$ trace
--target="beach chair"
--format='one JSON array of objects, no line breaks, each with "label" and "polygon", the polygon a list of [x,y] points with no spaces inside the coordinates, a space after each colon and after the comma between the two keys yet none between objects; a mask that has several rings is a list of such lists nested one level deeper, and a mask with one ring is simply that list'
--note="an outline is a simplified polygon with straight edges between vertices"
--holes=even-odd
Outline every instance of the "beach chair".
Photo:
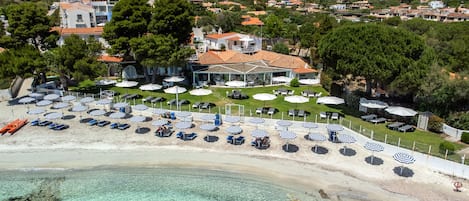
[{"label": "beach chair", "polygon": [[163,98],[161,97],[157,97],[149,101],[152,103],[155,103],[163,101]]},{"label": "beach chair", "polygon": [[243,136],[239,136],[241,137],[237,137],[235,140],[235,145],[240,145],[244,143],[245,141],[245,137]]},{"label": "beach chair", "polygon": [[169,128],[164,132],[163,131],[162,137],[169,137],[175,132]]},{"label": "beach chair", "polygon": [[395,123],[388,124],[387,127],[388,128],[392,130],[396,130],[400,127],[406,124],[402,122],[393,122]]},{"label": "beach chair", "polygon": [[339,114],[337,113],[332,113],[331,118],[333,120],[338,120],[339,118]]},{"label": "beach chair", "polygon": [[320,92],[316,94],[315,97],[321,97],[322,93],[323,92]]},{"label": "beach chair", "polygon": [[290,116],[294,116],[295,114],[295,110],[293,109],[289,109],[288,112],[289,117]]},{"label": "beach chair", "polygon": [[60,124],[52,123],[48,125],[47,128],[52,129],[53,129]]},{"label": "beach chair", "polygon": [[128,96],[130,96],[130,94],[126,94],[128,93],[121,95],[120,98],[123,99],[127,99]]},{"label": "beach chair", "polygon": [[227,143],[233,144],[234,140],[234,136],[233,135],[229,135],[228,137],[227,135],[226,141],[227,139]]},{"label": "beach chair", "polygon": [[192,133],[188,135],[187,135],[184,140],[192,140],[196,138],[197,136],[197,134],[196,133]]},{"label": "beach chair", "polygon": [[289,92],[288,90],[288,95],[294,95],[295,90],[294,92],[294,90],[290,90]]},{"label": "beach chair", "polygon": [[411,125],[405,125],[403,126],[398,128],[398,131],[403,132],[411,132],[415,131],[415,128]]},{"label": "beach chair", "polygon": [[209,107],[213,107],[214,104],[209,102],[203,102],[201,106],[202,109],[208,109]]},{"label": "beach chair", "polygon": [[97,124],[99,122],[97,121],[99,120],[93,119],[91,120],[87,123],[89,126],[93,126]]},{"label": "beach chair", "polygon": [[360,117],[362,120],[367,121],[377,118],[377,115],[375,114],[368,114],[370,115],[365,115]]},{"label": "beach chair", "polygon": [[52,129],[54,130],[58,130],[56,131],[60,130],[63,130],[69,128],[69,125],[63,124],[59,124],[61,125],[57,125],[57,126]]},{"label": "beach chair", "polygon": [[192,106],[192,108],[198,108],[202,105],[201,102],[195,102]]},{"label": "beach chair", "polygon": [[184,132],[180,131],[176,134],[176,137],[182,139],[184,135]]},{"label": "beach chair", "polygon": [[320,112],[320,119],[327,119],[328,117],[327,113],[325,112]]},{"label": "beach chair", "polygon": [[125,130],[129,128],[131,126],[129,124],[123,123],[125,124],[120,124],[118,127],[119,130]]},{"label": "beach chair", "polygon": [[179,107],[180,106],[184,104],[188,104],[191,103],[187,100],[183,99],[182,101],[181,99],[178,103]]},{"label": "beach chair", "polygon": [[100,121],[96,124],[98,125],[96,126],[103,127],[108,125],[112,122],[104,120],[102,121]]},{"label": "beach chair", "polygon": [[53,122],[49,121],[46,120],[41,122],[37,125],[42,126],[46,126],[50,124],[53,124],[51,123]]},{"label": "beach chair", "polygon": [[261,114],[263,110],[263,108],[256,108],[256,112],[255,110],[256,114]]},{"label": "beach chair", "polygon": [[378,118],[369,120],[370,123],[376,123],[374,124],[381,123],[385,123],[387,119],[382,117],[380,118]]},{"label": "beach chair", "polygon": [[143,99],[142,100],[143,103],[148,102],[154,99],[154,97],[153,96],[149,96]]},{"label": "beach chair", "polygon": [[271,106],[268,110],[267,114],[269,115],[273,115],[276,111],[276,109],[272,107]]},{"label": "beach chair", "polygon": [[176,99],[172,99],[166,103],[168,104],[166,105],[175,105],[176,103]]},{"label": "beach chair", "polygon": [[299,118],[300,117],[304,117],[306,114],[304,110],[299,110],[298,113]]},{"label": "beach chair", "polygon": [[37,119],[35,120],[34,120],[30,122],[31,126],[39,126],[37,125],[41,122],[39,121],[41,120]]},{"label": "beach chair", "polygon": [[111,125],[110,123],[110,128],[113,129],[114,129],[118,128],[119,124],[120,123],[112,123]]}]

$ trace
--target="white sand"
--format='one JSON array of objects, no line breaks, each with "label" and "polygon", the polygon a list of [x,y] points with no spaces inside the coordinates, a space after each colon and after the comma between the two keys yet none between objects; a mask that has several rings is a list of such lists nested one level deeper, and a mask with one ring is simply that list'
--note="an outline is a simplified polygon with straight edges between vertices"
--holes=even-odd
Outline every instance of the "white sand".
[{"label": "white sand", "polygon": [[[351,144],[350,148],[358,153],[353,156],[344,156],[338,152],[342,145],[325,142],[319,144],[330,151],[324,155],[312,153],[311,148],[316,143],[302,139],[307,130],[291,143],[300,147],[297,153],[286,153],[281,148],[285,141],[279,138],[276,131],[270,130],[272,144],[268,150],[258,150],[250,146],[250,131],[256,128],[249,124],[242,125],[244,136],[248,137],[247,143],[239,146],[230,145],[225,142],[226,132],[224,132],[227,125],[223,125],[220,130],[211,134],[219,136],[220,140],[213,143],[204,142],[203,137],[207,132],[197,129],[201,122],[194,122],[196,126],[190,130],[199,133],[199,137],[192,141],[184,141],[177,139],[174,135],[168,138],[160,138],[153,135],[154,130],[146,134],[135,134],[136,124],[126,131],[112,130],[108,128],[93,127],[78,123],[78,118],[60,121],[69,124],[71,128],[61,132],[52,131],[43,127],[26,126],[12,136],[8,135],[0,136],[0,169],[61,168],[90,168],[100,166],[136,166],[140,167],[175,166],[215,169],[227,171],[247,172],[271,179],[280,183],[305,189],[305,193],[318,194],[317,189],[323,189],[333,200],[466,200],[469,196],[469,181],[462,181],[464,185],[463,192],[453,192],[452,184],[455,179],[434,172],[424,166],[414,165],[407,166],[415,172],[412,177],[406,178],[396,175],[393,171],[399,164],[389,157],[375,154],[384,161],[382,165],[369,165],[363,160],[371,153],[360,146]],[[26,115],[26,106],[7,106],[5,102],[0,102],[0,125],[3,125],[17,117],[26,117],[30,119],[37,117]],[[153,128],[150,122],[138,124],[143,127]]]}]

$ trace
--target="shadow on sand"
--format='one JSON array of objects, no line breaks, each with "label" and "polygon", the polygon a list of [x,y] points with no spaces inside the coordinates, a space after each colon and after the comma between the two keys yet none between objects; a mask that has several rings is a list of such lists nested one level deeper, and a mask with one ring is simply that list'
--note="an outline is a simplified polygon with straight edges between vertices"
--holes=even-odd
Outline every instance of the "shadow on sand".
[{"label": "shadow on sand", "polygon": [[382,159],[375,156],[373,157],[373,161],[371,161],[372,156],[369,156],[364,159],[366,163],[373,165],[381,165],[385,162]]},{"label": "shadow on sand", "polygon": [[406,167],[402,166],[398,166],[393,169],[393,171],[394,173],[402,177],[412,177],[414,174],[413,170],[410,169]]},{"label": "shadow on sand", "polygon": [[324,147],[317,145],[317,147],[316,149],[314,145],[311,149],[311,151],[314,153],[323,155],[328,153],[328,149]]},{"label": "shadow on sand", "polygon": [[292,144],[288,144],[288,148],[286,144],[282,146],[282,149],[286,152],[290,153],[294,153],[298,151],[299,149],[300,148],[296,145]]},{"label": "shadow on sand", "polygon": [[135,131],[135,133],[140,134],[145,134],[151,131],[151,129],[147,127],[139,127],[141,128],[137,128]]},{"label": "shadow on sand", "polygon": [[216,142],[220,139],[219,138],[218,136],[208,135],[204,137],[204,139],[205,141],[211,143]]},{"label": "shadow on sand", "polygon": [[358,153],[353,149],[349,148],[343,149],[345,148],[340,148],[339,151],[343,156],[350,156],[348,157],[353,156],[354,156]]}]

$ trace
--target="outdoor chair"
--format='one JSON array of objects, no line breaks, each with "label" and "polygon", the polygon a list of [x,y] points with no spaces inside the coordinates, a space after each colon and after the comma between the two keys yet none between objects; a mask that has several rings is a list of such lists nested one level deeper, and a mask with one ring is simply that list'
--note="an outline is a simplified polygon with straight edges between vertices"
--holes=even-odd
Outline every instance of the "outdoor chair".
[{"label": "outdoor chair", "polygon": [[332,113],[331,118],[333,120],[338,120],[339,118],[339,114],[337,113]]},{"label": "outdoor chair", "polygon": [[213,104],[209,102],[204,102],[201,104],[201,108],[204,109],[208,109],[208,108],[213,106],[215,104]]},{"label": "outdoor chair", "polygon": [[110,124],[110,121],[102,120],[104,121],[100,121],[96,124],[98,125],[96,126],[103,127],[107,125]]},{"label": "outdoor chair", "polygon": [[304,110],[299,110],[298,113],[299,118],[300,117],[304,117],[306,114]]},{"label": "outdoor chair", "polygon": [[328,117],[327,113],[325,112],[320,112],[320,118],[323,119],[327,119]]},{"label": "outdoor chair", "polygon": [[281,94],[282,95],[284,96],[288,95],[288,91],[282,91]]},{"label": "outdoor chair", "polygon": [[117,123],[112,123],[111,125],[110,123],[110,128],[113,129],[114,129],[118,128],[119,124]]},{"label": "outdoor chair", "polygon": [[143,99],[142,100],[143,104],[145,102],[148,102],[154,99],[154,97],[153,96],[149,96]]},{"label": "outdoor chair", "polygon": [[202,105],[201,102],[195,102],[192,106],[192,108],[198,108]]},{"label": "outdoor chair", "polygon": [[167,105],[175,105],[176,103],[176,99],[173,99],[169,101],[168,100]]},{"label": "outdoor chair", "polygon": [[255,112],[257,113],[255,114],[261,114],[263,110],[263,108],[257,108]]},{"label": "outdoor chair", "polygon": [[267,114],[269,115],[273,115],[276,111],[276,109],[272,107],[271,106],[268,110]]},{"label": "outdoor chair", "polygon": [[39,126],[37,125],[41,122],[39,121],[41,120],[37,119],[35,120],[34,120],[30,122],[31,126]]},{"label": "outdoor chair", "polygon": [[161,97],[157,97],[153,99],[149,102],[154,103],[163,101],[163,98]]},{"label": "outdoor chair", "polygon": [[233,135],[228,135],[230,136],[227,136],[226,140],[228,141],[226,142],[232,144],[234,141],[234,136]]},{"label": "outdoor chair", "polygon": [[235,140],[235,145],[240,145],[244,143],[245,141],[245,137],[243,136],[239,136],[241,137],[237,137]]},{"label": "outdoor chair", "polygon": [[120,98],[122,99],[126,99],[129,95],[130,97],[130,94],[124,94],[123,95],[122,94]]},{"label": "outdoor chair", "polygon": [[393,122],[395,123],[388,124],[387,127],[388,128],[392,130],[396,130],[400,127],[406,124],[402,122]]},{"label": "outdoor chair", "polygon": [[403,132],[411,132],[415,131],[415,128],[411,125],[405,125],[403,126],[398,128],[398,131]]},{"label": "outdoor chair", "polygon": [[197,136],[197,134],[196,133],[192,133],[188,135],[187,135],[184,140],[192,140],[196,138]]},{"label": "outdoor chair", "polygon": [[323,92],[320,92],[316,94],[315,97],[321,97],[322,93]]},{"label": "outdoor chair", "polygon": [[180,106],[184,104],[188,104],[191,103],[187,100],[183,99],[182,101],[181,99],[178,103],[179,107]]},{"label": "outdoor chair", "polygon": [[303,96],[308,97],[309,94],[304,91],[302,91],[301,94]]},{"label": "outdoor chair", "polygon": [[365,121],[369,121],[373,119],[377,118],[377,115],[373,114],[368,114],[370,115],[365,115],[360,117],[361,119]]},{"label": "outdoor chair", "polygon": [[295,114],[295,110],[293,109],[289,109],[288,112],[289,117],[290,116],[294,116]]},{"label": "outdoor chair", "polygon": [[294,92],[296,91],[292,90],[290,91],[289,89],[288,94],[289,95],[294,95]]},{"label": "outdoor chair", "polygon": [[138,94],[132,94],[130,95],[125,98],[126,99],[136,99],[138,96]]},{"label": "outdoor chair", "polygon": [[378,118],[369,120],[370,123],[376,123],[374,124],[381,123],[385,123],[387,119],[382,117],[380,118]]},{"label": "outdoor chair", "polygon": [[90,126],[93,126],[97,124],[98,122],[98,120],[94,119],[91,120],[87,122],[89,123],[86,123]]},{"label": "outdoor chair", "polygon": [[130,127],[130,125],[125,123],[124,124],[120,124],[118,127],[119,130],[124,130]]},{"label": "outdoor chair", "polygon": [[316,97],[317,95],[317,93],[313,92],[314,93],[310,93],[309,92],[308,97],[312,98],[310,97]]}]

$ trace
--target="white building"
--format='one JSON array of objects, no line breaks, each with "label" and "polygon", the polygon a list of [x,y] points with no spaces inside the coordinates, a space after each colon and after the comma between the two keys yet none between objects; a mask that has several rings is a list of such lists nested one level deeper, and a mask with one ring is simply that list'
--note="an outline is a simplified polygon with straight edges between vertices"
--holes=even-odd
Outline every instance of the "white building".
[{"label": "white building", "polygon": [[234,50],[243,53],[254,53],[262,49],[262,39],[258,37],[232,32],[227,33],[218,34],[209,34],[205,36],[204,43],[206,50]]},{"label": "white building", "polygon": [[112,9],[117,1],[103,0],[62,0],[59,4],[61,23],[61,28],[87,28],[91,27],[102,26],[111,19],[112,15]]},{"label": "white building", "polygon": [[445,6],[445,4],[441,1],[432,1],[427,4],[433,9],[437,9],[446,7]]},{"label": "white building", "polygon": [[346,5],[347,4],[334,4],[333,6],[332,4],[329,8],[332,10],[345,10],[347,8]]}]

